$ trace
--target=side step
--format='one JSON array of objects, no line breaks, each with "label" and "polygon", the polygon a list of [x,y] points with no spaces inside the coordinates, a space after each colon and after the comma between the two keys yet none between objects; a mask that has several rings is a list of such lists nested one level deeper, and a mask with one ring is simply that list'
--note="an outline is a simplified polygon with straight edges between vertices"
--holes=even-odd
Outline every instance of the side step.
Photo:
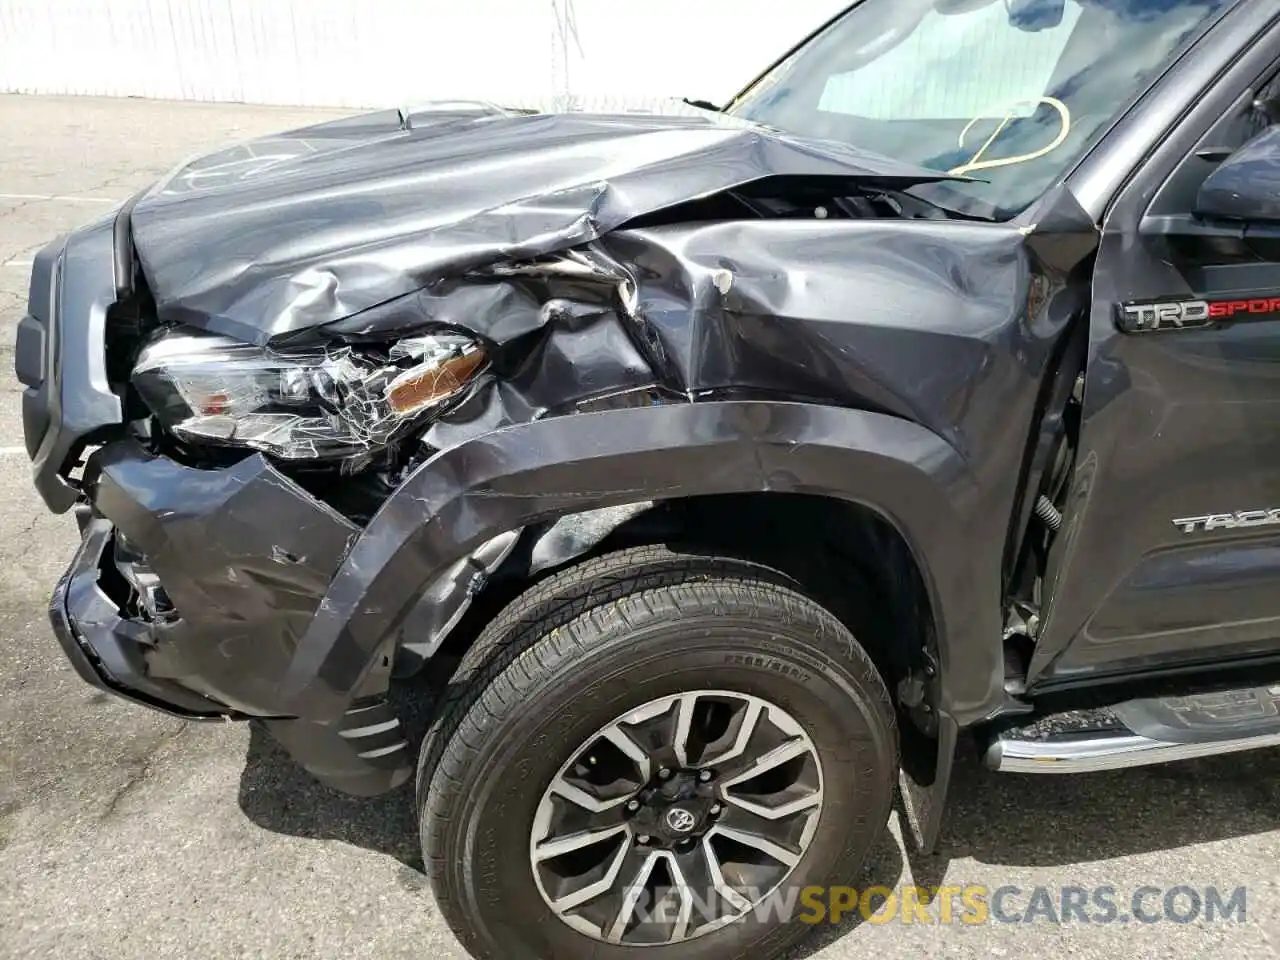
[{"label": "side step", "polygon": [[1043,717],[1032,724],[1000,732],[990,743],[985,752],[986,766],[996,771],[1026,773],[1071,773],[1101,771],[1216,755],[1280,745],[1280,685],[1192,695],[1136,700],[1099,710],[1077,711]]}]

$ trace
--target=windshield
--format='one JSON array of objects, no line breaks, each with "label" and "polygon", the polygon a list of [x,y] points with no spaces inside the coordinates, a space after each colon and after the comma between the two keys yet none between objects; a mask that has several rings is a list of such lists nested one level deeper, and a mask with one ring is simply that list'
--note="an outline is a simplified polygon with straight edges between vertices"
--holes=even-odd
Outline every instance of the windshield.
[{"label": "windshield", "polygon": [[966,175],[985,182],[939,184],[913,188],[913,192],[961,212],[1004,219],[1018,214],[1063,174],[1097,134],[1228,0],[867,0],[853,7],[736,98],[726,113],[801,136],[840,141],[935,170]]}]

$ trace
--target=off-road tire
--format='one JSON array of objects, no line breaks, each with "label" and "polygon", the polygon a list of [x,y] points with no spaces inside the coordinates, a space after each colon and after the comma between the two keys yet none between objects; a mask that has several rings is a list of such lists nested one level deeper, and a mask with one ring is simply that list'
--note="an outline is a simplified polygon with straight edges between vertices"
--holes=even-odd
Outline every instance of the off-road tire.
[{"label": "off-road tire", "polygon": [[758,696],[783,708],[803,726],[822,760],[825,797],[814,841],[786,882],[790,887],[852,883],[887,822],[897,764],[894,716],[885,684],[870,659],[841,622],[770,568],[730,558],[646,547],[597,558],[549,578],[512,602],[490,625],[465,658],[421,752],[418,780],[418,809],[424,860],[441,913],[466,948],[480,960],[622,960],[726,960],[771,958],[812,929],[797,918],[787,922],[751,916],[709,934],[671,946],[638,948],[606,944],[574,930],[554,914],[538,892],[528,860],[530,826],[543,792],[571,751],[625,711],[657,698],[693,689],[723,689]]}]

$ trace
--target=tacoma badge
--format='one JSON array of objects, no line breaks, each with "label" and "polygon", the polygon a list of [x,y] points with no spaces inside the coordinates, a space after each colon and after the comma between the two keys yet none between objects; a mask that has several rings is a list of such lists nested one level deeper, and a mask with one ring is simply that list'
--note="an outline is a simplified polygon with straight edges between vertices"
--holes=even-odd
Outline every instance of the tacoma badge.
[{"label": "tacoma badge", "polygon": [[1280,524],[1280,507],[1265,510],[1238,511],[1234,513],[1175,519],[1171,521],[1187,535],[1198,531],[1205,532],[1220,529],[1232,529]]}]

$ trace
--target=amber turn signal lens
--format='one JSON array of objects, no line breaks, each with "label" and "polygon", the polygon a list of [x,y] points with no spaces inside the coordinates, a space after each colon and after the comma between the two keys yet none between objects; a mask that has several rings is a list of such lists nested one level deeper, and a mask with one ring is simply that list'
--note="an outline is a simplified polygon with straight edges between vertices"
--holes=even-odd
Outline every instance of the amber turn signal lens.
[{"label": "amber turn signal lens", "polygon": [[432,361],[406,371],[397,377],[386,387],[385,396],[390,409],[401,416],[411,414],[439,403],[456,394],[484,365],[487,359],[482,349],[474,349],[468,352],[443,361]]}]

